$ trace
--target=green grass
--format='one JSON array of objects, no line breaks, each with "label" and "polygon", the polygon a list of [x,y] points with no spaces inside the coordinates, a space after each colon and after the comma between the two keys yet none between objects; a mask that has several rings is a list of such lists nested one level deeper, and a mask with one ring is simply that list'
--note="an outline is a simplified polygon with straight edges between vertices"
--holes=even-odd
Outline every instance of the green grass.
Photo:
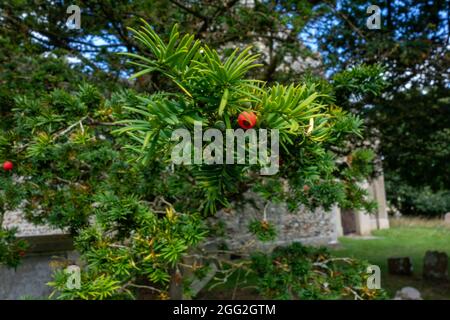
[{"label": "green grass", "polygon": [[[412,286],[420,290],[424,299],[450,299],[450,286],[445,283],[434,283],[421,280],[423,262],[423,258],[427,250],[434,250],[446,252],[450,257],[450,229],[446,227],[437,225],[432,226],[418,223],[414,224],[409,223],[404,225],[396,223],[395,226],[389,229],[373,231],[373,236],[380,238],[375,239],[362,239],[347,237],[340,238],[340,247],[333,250],[334,254],[338,256],[352,257],[367,260],[371,263],[380,266],[382,274],[382,286],[393,296],[395,292],[405,286]],[[410,277],[406,276],[393,276],[388,274],[387,269],[387,258],[396,256],[411,257],[413,263],[414,275]]]}]

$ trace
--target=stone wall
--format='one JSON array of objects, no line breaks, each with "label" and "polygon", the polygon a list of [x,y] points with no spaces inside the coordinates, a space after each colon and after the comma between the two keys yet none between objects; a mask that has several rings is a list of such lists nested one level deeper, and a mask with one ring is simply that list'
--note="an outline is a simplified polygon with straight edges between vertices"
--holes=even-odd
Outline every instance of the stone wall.
[{"label": "stone wall", "polygon": [[52,280],[52,274],[54,269],[51,265],[58,265],[54,262],[61,261],[66,261],[72,259],[78,255],[75,252],[67,251],[62,252],[44,253],[37,253],[31,254],[24,258],[20,266],[16,269],[4,267],[0,267],[0,300],[35,299],[46,299],[53,290],[45,284]]},{"label": "stone wall", "polygon": [[[222,223],[224,238],[217,240],[211,239],[210,243],[218,245],[222,240],[230,251],[245,252],[251,251],[256,249],[261,250],[269,250],[276,246],[296,242],[300,242],[309,245],[326,245],[333,244],[337,242],[339,224],[337,220],[337,214],[338,208],[334,208],[328,212],[321,209],[311,211],[304,208],[290,214],[285,204],[265,204],[264,200],[252,193],[247,193],[243,196],[248,200],[241,206],[239,210],[220,210],[215,217],[209,220],[214,224]],[[259,241],[249,230],[249,224],[253,219],[264,220],[264,210],[267,221],[275,227],[277,232],[277,236],[275,240],[267,242]]]},{"label": "stone wall", "polygon": [[53,266],[58,261],[67,261],[76,259],[77,255],[73,250],[73,245],[72,240],[67,231],[59,229],[51,228],[45,225],[37,226],[28,222],[20,210],[14,211],[7,211],[4,216],[3,227],[8,228],[18,227],[18,231],[17,236],[27,241],[29,245],[25,256],[17,269],[0,266],[0,300],[10,299],[33,298],[46,298],[51,292],[51,288],[45,284],[52,280]]}]

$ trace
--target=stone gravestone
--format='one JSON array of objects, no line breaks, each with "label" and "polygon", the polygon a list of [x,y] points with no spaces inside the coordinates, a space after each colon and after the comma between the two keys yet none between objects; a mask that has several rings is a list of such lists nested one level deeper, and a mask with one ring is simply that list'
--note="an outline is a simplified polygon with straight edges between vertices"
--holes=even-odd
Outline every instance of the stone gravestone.
[{"label": "stone gravestone", "polygon": [[412,275],[413,271],[413,269],[412,262],[410,257],[392,257],[388,258],[388,270],[390,274],[395,275]]},{"label": "stone gravestone", "polygon": [[394,300],[422,300],[422,298],[420,292],[416,289],[412,287],[405,287],[400,290],[396,292],[396,294],[394,298]]},{"label": "stone gravestone", "polygon": [[424,258],[423,273],[423,278],[431,280],[448,280],[448,257],[445,252],[431,251],[427,251]]},{"label": "stone gravestone", "polygon": [[446,224],[450,224],[450,212],[449,212],[445,214],[444,217],[444,223]]}]

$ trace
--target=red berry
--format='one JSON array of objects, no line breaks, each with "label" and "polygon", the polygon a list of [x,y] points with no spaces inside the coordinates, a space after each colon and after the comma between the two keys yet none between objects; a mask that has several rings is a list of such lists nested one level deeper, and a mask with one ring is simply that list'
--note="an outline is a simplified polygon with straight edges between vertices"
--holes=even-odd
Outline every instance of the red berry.
[{"label": "red berry", "polygon": [[7,171],[11,171],[12,170],[14,166],[12,162],[8,161],[5,161],[3,164],[3,169]]},{"label": "red berry", "polygon": [[252,112],[249,112],[245,111],[241,113],[240,113],[238,117],[238,123],[241,128],[246,129],[250,129],[254,127],[256,125],[257,119],[256,115]]},{"label": "red berry", "polygon": [[311,188],[307,185],[304,185],[303,188],[304,192],[308,192],[310,189]]},{"label": "red berry", "polygon": [[19,251],[19,255],[20,257],[24,257],[25,255],[25,251]]}]

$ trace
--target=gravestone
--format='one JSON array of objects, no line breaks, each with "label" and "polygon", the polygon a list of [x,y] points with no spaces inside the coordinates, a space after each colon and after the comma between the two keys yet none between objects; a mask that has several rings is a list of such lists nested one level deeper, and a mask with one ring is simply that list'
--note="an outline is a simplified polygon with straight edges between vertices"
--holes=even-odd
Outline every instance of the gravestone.
[{"label": "gravestone", "polygon": [[393,275],[408,275],[406,276],[412,275],[413,271],[413,269],[412,262],[410,257],[391,257],[389,258],[388,259],[388,272]]},{"label": "gravestone", "polygon": [[423,300],[419,291],[416,289],[412,287],[405,287],[400,290],[396,292],[396,294],[394,298],[394,300]]},{"label": "gravestone", "polygon": [[444,217],[444,223],[449,224],[450,224],[450,212],[449,212],[445,214]]},{"label": "gravestone", "polygon": [[445,252],[431,251],[427,251],[424,258],[423,273],[423,278],[430,280],[448,280],[448,257]]}]

